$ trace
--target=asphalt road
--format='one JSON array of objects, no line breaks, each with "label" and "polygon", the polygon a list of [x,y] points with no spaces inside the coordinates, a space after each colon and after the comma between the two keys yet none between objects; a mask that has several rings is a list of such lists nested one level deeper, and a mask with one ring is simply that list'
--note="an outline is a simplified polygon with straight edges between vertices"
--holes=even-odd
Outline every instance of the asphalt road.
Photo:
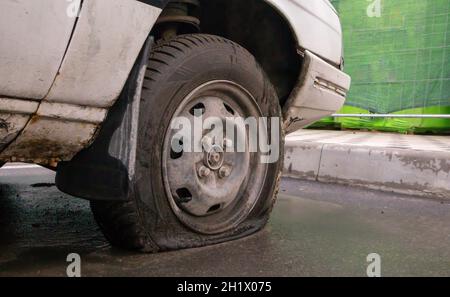
[{"label": "asphalt road", "polygon": [[54,174],[46,169],[25,166],[20,168],[10,167],[0,170],[0,276],[66,276],[66,258],[69,253],[80,253],[82,261],[82,276],[366,276],[367,263],[366,258],[369,253],[378,253],[381,258],[381,271],[383,276],[450,276],[450,203],[446,202],[335,185],[329,185],[287,179],[283,181],[281,194],[268,227],[264,231],[245,239],[210,247],[151,255],[135,254],[111,248],[98,229],[90,212],[88,203],[63,194],[53,186]]}]

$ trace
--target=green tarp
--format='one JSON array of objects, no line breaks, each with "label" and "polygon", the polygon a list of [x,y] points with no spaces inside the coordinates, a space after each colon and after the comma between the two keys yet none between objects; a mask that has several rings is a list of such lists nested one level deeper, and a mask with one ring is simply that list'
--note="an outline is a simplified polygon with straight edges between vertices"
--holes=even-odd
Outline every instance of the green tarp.
[{"label": "green tarp", "polygon": [[[345,49],[345,71],[352,76],[352,87],[342,113],[381,113],[450,114],[450,0],[333,0],[332,2],[339,12],[343,28]],[[332,125],[345,128],[385,130],[403,132],[429,132],[434,133],[450,132],[450,119],[368,119],[352,118],[334,119],[328,118],[317,125]]]}]

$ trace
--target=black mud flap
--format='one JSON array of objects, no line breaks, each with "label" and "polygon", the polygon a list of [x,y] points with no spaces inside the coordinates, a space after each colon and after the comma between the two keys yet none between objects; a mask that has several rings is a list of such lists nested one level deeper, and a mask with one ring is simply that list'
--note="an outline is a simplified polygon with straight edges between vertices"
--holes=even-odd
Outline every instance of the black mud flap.
[{"label": "black mud flap", "polygon": [[96,138],[91,146],[81,151],[70,162],[60,162],[57,167],[56,184],[59,190],[70,195],[90,200],[103,200],[124,201],[128,200],[129,186],[134,174],[140,101],[142,86],[150,49],[153,44],[153,38],[149,36],[132,70],[120,97],[111,109]]}]

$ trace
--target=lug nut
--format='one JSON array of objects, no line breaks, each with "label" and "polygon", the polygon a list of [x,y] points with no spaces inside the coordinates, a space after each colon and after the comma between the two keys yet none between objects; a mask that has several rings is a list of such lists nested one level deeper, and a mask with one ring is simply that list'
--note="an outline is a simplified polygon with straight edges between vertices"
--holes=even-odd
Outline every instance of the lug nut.
[{"label": "lug nut", "polygon": [[231,172],[231,168],[227,167],[229,166],[224,166],[219,169],[219,177],[221,178],[225,178],[230,176]]},{"label": "lug nut", "polygon": [[221,157],[219,153],[214,153],[212,156],[213,161],[217,163],[218,162],[220,161],[220,157]]},{"label": "lug nut", "polygon": [[198,170],[198,174],[200,178],[208,177],[210,174],[211,173],[210,169],[204,166],[201,166]]}]

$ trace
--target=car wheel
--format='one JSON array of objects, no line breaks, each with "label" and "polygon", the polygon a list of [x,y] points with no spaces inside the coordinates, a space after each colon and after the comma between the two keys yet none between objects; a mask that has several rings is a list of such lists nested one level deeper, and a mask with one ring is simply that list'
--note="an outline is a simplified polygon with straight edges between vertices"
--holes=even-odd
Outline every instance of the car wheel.
[{"label": "car wheel", "polygon": [[[179,36],[171,40],[162,42],[152,49],[147,68],[142,93],[135,175],[127,202],[92,201],[90,206],[101,229],[112,244],[120,247],[147,252],[154,252],[204,246],[240,238],[262,229],[267,222],[277,195],[282,168],[284,139],[281,124],[281,108],[274,88],[253,56],[242,47],[221,37],[200,34]],[[171,127],[175,120],[182,117],[192,123],[200,116],[224,122],[229,118],[275,118],[280,121],[269,121],[263,126],[266,137],[275,130],[279,137],[275,139],[279,153],[274,162],[262,162],[264,153],[259,150],[255,152],[249,150],[250,142],[247,134],[244,142],[245,152],[233,152],[226,147],[234,146],[238,141],[208,137],[208,130],[201,130],[200,146],[204,149],[200,152],[189,152],[184,149],[185,139]],[[174,149],[174,142],[179,144],[180,150]]]}]

